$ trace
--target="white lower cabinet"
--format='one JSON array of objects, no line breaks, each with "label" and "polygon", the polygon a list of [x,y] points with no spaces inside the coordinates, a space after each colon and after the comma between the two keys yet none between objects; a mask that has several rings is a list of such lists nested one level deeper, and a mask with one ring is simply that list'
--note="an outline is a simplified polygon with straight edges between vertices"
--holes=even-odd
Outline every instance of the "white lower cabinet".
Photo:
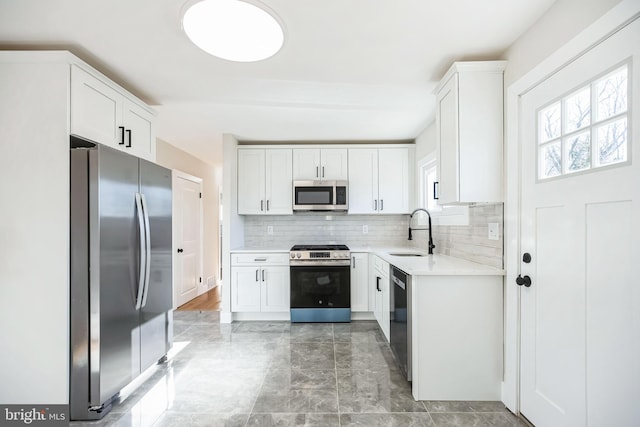
[{"label": "white lower cabinet", "polygon": [[372,265],[371,272],[369,279],[373,295],[373,308],[374,316],[377,321],[387,340],[389,340],[390,330],[390,306],[389,283],[390,278],[389,274],[390,264],[375,255],[371,255],[370,264]]},{"label": "white lower cabinet", "polygon": [[260,313],[275,312],[280,313],[290,311],[290,278],[288,262],[288,254],[256,254],[232,254],[231,283],[231,311],[236,313],[243,312]]},{"label": "white lower cabinet", "polygon": [[368,253],[357,253],[351,252],[351,275],[350,279],[351,291],[351,312],[370,312],[369,293],[369,282]]}]

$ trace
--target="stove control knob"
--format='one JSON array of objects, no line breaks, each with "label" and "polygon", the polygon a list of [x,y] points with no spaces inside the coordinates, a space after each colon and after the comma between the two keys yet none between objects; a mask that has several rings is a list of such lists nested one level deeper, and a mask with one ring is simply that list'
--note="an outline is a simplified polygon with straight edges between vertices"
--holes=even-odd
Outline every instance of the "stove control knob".
[{"label": "stove control knob", "polygon": [[293,253],[290,253],[290,258],[294,259],[295,257],[295,253],[291,252]]},{"label": "stove control knob", "polygon": [[301,253],[299,252],[295,254],[297,255],[296,256],[298,259],[301,258]]}]

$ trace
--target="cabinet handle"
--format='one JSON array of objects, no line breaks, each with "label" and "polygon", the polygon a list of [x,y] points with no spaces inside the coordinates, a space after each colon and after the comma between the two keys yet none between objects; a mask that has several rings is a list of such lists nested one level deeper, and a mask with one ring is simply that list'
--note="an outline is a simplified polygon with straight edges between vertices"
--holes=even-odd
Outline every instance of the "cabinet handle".
[{"label": "cabinet handle", "polygon": [[376,287],[377,291],[381,292],[380,286],[380,282],[381,278],[380,277],[376,277]]},{"label": "cabinet handle", "polygon": [[126,145],[127,148],[131,148],[132,144],[132,131],[129,129],[127,129],[126,132],[128,136],[128,145]]},{"label": "cabinet handle", "polygon": [[264,200],[261,200],[260,203],[260,211],[264,211]]},{"label": "cabinet handle", "polygon": [[262,270],[262,280],[264,283],[265,279],[265,270]]},{"label": "cabinet handle", "polygon": [[378,202],[376,198],[374,201],[374,211],[377,211],[378,209]]},{"label": "cabinet handle", "polygon": [[383,211],[383,199],[380,199],[380,211]]},{"label": "cabinet handle", "polygon": [[119,128],[121,133],[121,137],[120,140],[119,145],[124,145],[125,143],[125,130],[124,126],[120,126],[117,128]]},{"label": "cabinet handle", "polygon": [[316,166],[316,176],[318,179],[319,175],[319,168],[320,167]]},{"label": "cabinet handle", "polygon": [[258,278],[259,270],[258,268],[256,271],[256,276],[255,281],[258,282],[259,280]]},{"label": "cabinet handle", "polygon": [[322,178],[324,178],[325,174],[325,168],[323,165],[322,170]]},{"label": "cabinet handle", "polygon": [[433,186],[433,198],[434,200],[438,200],[439,198],[437,190],[439,185],[439,183],[438,181],[434,181]]},{"label": "cabinet handle", "polygon": [[267,200],[266,203],[266,209],[268,212],[270,208],[269,207],[269,200]]},{"label": "cabinet handle", "polygon": [[254,258],[254,262],[266,262],[267,258]]},{"label": "cabinet handle", "polygon": [[355,257],[352,257],[352,264],[354,270],[356,267],[356,261]]}]

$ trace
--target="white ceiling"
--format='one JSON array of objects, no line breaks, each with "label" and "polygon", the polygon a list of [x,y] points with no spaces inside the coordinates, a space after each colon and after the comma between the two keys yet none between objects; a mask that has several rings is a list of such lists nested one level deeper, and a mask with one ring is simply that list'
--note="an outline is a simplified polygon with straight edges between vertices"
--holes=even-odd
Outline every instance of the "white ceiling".
[{"label": "white ceiling", "polygon": [[274,57],[258,63],[233,63],[210,56],[191,44],[181,29],[180,17],[186,0],[0,0],[0,48],[45,48],[68,49],[152,105],[158,112],[157,137],[213,163],[223,133],[232,133],[242,140],[399,140],[415,138],[433,118],[434,100],[431,92],[450,64],[457,60],[496,59],[551,6],[552,0],[263,0],[285,25],[285,45]]}]

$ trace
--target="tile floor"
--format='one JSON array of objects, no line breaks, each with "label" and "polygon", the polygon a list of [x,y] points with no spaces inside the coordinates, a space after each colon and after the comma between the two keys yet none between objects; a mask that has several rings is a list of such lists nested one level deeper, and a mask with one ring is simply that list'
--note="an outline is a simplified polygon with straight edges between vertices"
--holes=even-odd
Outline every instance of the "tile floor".
[{"label": "tile floor", "polygon": [[147,375],[147,379],[101,421],[89,423],[71,423],[72,426],[164,427],[269,426],[437,426],[525,426],[499,402],[460,402],[414,401],[408,384],[401,376],[388,345],[375,322],[355,322],[348,324],[291,324],[287,322],[237,322],[230,325],[218,323],[218,312],[179,311],[174,313],[174,347],[167,363],[159,365]]}]

